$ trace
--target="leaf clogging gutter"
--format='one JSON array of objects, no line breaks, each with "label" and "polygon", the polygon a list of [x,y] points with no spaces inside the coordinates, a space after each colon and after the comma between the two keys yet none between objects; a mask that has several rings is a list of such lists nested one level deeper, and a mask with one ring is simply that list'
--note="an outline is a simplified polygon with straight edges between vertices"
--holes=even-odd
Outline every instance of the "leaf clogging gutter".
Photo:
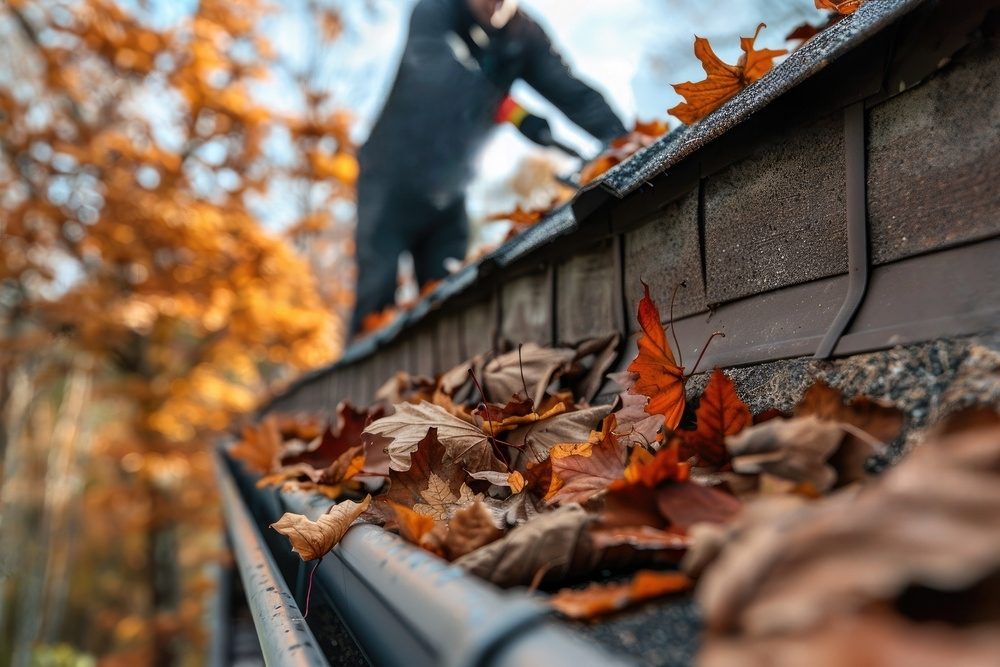
[{"label": "leaf clogging gutter", "polygon": [[[551,610],[521,593],[503,591],[374,525],[359,524],[351,528],[341,542],[321,561],[315,574],[313,596],[324,594],[372,665],[415,667],[504,667],[544,665],[548,667],[613,667],[630,664],[576,635],[552,616]],[[219,466],[228,528],[268,665],[327,666],[284,581],[251,521],[232,475],[238,474],[232,463],[222,455]],[[282,509],[316,518],[329,508],[330,500],[304,493],[285,493],[281,495]],[[303,571],[314,564],[302,564]]]}]

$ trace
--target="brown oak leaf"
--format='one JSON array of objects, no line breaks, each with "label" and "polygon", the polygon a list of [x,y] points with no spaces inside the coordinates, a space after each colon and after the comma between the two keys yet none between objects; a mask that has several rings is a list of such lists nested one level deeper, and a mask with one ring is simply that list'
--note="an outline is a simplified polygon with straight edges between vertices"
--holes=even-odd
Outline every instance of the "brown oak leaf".
[{"label": "brown oak leaf", "polygon": [[343,537],[351,525],[361,514],[367,510],[371,502],[371,496],[367,495],[360,503],[347,500],[337,503],[314,522],[304,515],[286,512],[277,522],[271,524],[271,528],[284,535],[290,540],[293,551],[298,554],[303,561],[307,561],[321,558],[333,548]]},{"label": "brown oak leaf", "polygon": [[686,124],[693,124],[718,108],[737,93],[759,79],[772,68],[774,58],[788,52],[784,49],[776,50],[770,49],[756,50],[755,41],[765,23],[760,23],[752,37],[741,37],[741,47],[743,53],[736,65],[730,65],[722,61],[714,52],[706,38],[695,37],[694,53],[701,62],[707,76],[706,80],[672,85],[674,90],[684,97],[685,101],[667,111]]}]

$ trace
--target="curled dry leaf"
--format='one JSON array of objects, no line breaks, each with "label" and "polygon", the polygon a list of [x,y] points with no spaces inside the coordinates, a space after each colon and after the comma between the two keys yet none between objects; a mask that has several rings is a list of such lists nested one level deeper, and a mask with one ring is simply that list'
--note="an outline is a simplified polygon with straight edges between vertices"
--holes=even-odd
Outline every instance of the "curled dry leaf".
[{"label": "curled dry leaf", "polygon": [[529,465],[540,463],[549,457],[549,450],[557,444],[583,442],[588,441],[591,431],[610,413],[611,405],[605,405],[567,412],[536,422],[520,426],[509,433],[505,440],[516,449],[512,454],[512,460],[517,468],[523,470]]},{"label": "curled dry leaf", "polygon": [[738,435],[727,437],[726,444],[732,459],[733,471],[742,474],[766,474],[792,482],[794,486],[805,485],[800,489],[809,493],[825,493],[837,485],[859,480],[866,476],[863,465],[865,459],[879,451],[877,443],[848,436],[844,426],[838,422],[824,421],[815,416],[787,419],[774,419],[746,429]]},{"label": "curled dry leaf", "polygon": [[640,602],[687,590],[691,587],[692,581],[682,573],[671,571],[642,570],[636,573],[630,581],[610,584],[593,584],[583,589],[563,589],[549,599],[548,603],[565,616],[576,619],[590,619],[624,609],[630,605]]},{"label": "curled dry leaf", "polygon": [[701,398],[696,412],[697,430],[678,430],[677,435],[681,438],[680,455],[681,460],[693,459],[693,465],[700,467],[718,468],[728,463],[729,457],[725,444],[725,438],[738,433],[751,424],[752,420],[750,410],[737,394],[733,382],[717,367],[713,372]]},{"label": "curled dry leaf", "polygon": [[870,435],[880,443],[889,444],[898,437],[902,429],[904,420],[902,411],[893,405],[863,396],[857,396],[845,403],[842,393],[818,380],[804,394],[794,411],[795,416],[808,416],[813,415],[823,420],[839,422],[857,427]]},{"label": "curled dry leaf", "polygon": [[[791,636],[827,625],[834,618],[852,615],[876,604],[904,610],[921,599],[903,595],[914,588],[961,597],[969,601],[996,599],[1000,558],[1000,428],[974,430],[919,446],[880,479],[857,492],[847,490],[779,514],[754,511],[754,504],[734,525],[717,559],[706,569],[696,595],[714,632],[738,633],[748,639],[782,635]],[[990,608],[968,603],[959,605],[933,604],[919,612],[947,622],[949,612],[962,611],[961,622],[997,620]]]},{"label": "curled dry leaf", "polygon": [[541,406],[546,390],[551,382],[567,369],[576,356],[576,351],[571,348],[549,348],[540,346],[534,343],[528,343],[515,350],[501,355],[485,363],[482,368],[481,382],[488,401],[505,402],[526,388],[533,405]]},{"label": "curled dry leaf", "polygon": [[501,586],[527,585],[541,568],[548,568],[553,576],[564,575],[577,571],[590,571],[596,560],[586,530],[594,518],[577,505],[567,505],[547,514],[542,515],[511,531],[506,537],[456,560],[456,563],[474,574]]},{"label": "curled dry leaf", "polygon": [[752,37],[741,37],[741,47],[743,53],[736,65],[730,65],[722,61],[713,51],[707,39],[700,37],[695,38],[694,53],[701,62],[707,76],[706,80],[672,85],[674,90],[684,97],[685,101],[667,111],[686,124],[695,123],[719,107],[737,93],[761,77],[771,69],[775,57],[785,54],[787,50],[755,49],[755,41],[765,23],[760,23]]},{"label": "curled dry leaf", "polygon": [[410,454],[417,449],[418,443],[426,437],[430,428],[436,429],[437,438],[447,451],[447,457],[473,471],[488,470],[501,470],[505,467],[495,456],[488,436],[478,427],[453,416],[439,406],[424,401],[416,405],[405,403],[396,405],[394,414],[371,423],[365,430],[365,436],[379,436],[369,442],[385,442],[385,448],[390,460],[390,469],[402,471],[410,468]]},{"label": "curled dry leaf", "polygon": [[292,513],[286,513],[276,522],[270,525],[273,529],[289,538],[294,552],[298,554],[303,561],[307,561],[321,558],[333,548],[343,537],[351,525],[361,514],[367,510],[371,502],[371,496],[367,495],[360,503],[346,500],[336,504],[314,522],[304,515]]},{"label": "curled dry leaf", "polygon": [[385,412],[380,406],[364,410],[357,409],[347,401],[342,401],[337,407],[335,420],[324,429],[319,437],[314,439],[302,448],[285,448],[281,458],[282,465],[286,466],[305,463],[317,468],[325,468],[335,462],[347,451],[362,444],[362,434],[367,424],[381,417]]},{"label": "curled dry leaf", "polygon": [[638,306],[638,321],[642,330],[638,338],[638,354],[626,370],[638,375],[630,391],[645,396],[649,399],[644,410],[649,414],[663,415],[665,427],[676,430],[684,411],[685,401],[683,368],[677,365],[666,338],[666,331],[662,325],[659,312],[650,295],[648,286],[643,282],[644,294]]},{"label": "curled dry leaf", "polygon": [[401,537],[412,544],[422,545],[423,539],[438,525],[434,517],[417,512],[405,506],[390,500],[385,500],[387,507],[391,510]]},{"label": "curled dry leaf", "polygon": [[735,665],[750,667],[797,667],[804,664],[813,667],[840,667],[846,665],[877,665],[907,667],[939,667],[946,664],[967,667],[994,667],[1000,654],[1000,633],[995,625],[984,624],[971,628],[956,627],[944,624],[912,621],[885,610],[873,609],[857,615],[832,619],[820,627],[798,634],[757,637],[712,637],[698,656],[698,665],[705,667],[728,667]]}]

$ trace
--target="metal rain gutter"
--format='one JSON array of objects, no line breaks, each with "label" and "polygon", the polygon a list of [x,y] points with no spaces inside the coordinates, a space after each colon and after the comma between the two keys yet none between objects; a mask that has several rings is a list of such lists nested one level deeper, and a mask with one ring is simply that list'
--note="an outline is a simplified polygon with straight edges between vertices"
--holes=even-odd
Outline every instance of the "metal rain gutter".
[{"label": "metal rain gutter", "polygon": [[[315,574],[317,583],[373,664],[413,667],[507,667],[537,665],[552,667],[616,666],[630,664],[574,634],[552,616],[550,609],[520,593],[505,592],[376,526],[362,523],[351,528],[341,542],[321,561]],[[315,518],[328,509],[330,500],[298,492],[281,494],[287,510]]]},{"label": "metal rain gutter", "polygon": [[318,643],[302,616],[297,604],[242,499],[223,454],[218,453],[216,468],[227,531],[259,640],[265,662],[268,667],[328,667],[329,663],[321,651]]}]

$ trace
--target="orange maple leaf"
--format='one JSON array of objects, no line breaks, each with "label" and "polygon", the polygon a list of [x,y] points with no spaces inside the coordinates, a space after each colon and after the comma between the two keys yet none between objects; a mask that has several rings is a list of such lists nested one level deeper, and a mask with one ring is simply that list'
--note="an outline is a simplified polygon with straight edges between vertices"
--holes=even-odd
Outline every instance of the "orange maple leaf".
[{"label": "orange maple leaf", "polygon": [[729,458],[724,441],[726,436],[738,433],[753,422],[749,409],[737,395],[734,384],[720,369],[716,367],[700,400],[696,414],[697,430],[682,430],[677,432],[681,439],[680,455],[683,460],[694,458],[696,464],[718,467],[728,462]]},{"label": "orange maple leaf", "polygon": [[488,221],[498,221],[507,220],[517,225],[527,226],[532,225],[541,220],[543,216],[551,210],[551,207],[532,209],[524,209],[518,204],[514,210],[492,214],[485,219]]},{"label": "orange maple leaf", "polygon": [[864,0],[815,0],[815,5],[817,9],[826,9],[834,11],[844,15],[851,14],[857,10]]},{"label": "orange maple leaf", "polygon": [[666,331],[661,324],[659,312],[649,293],[649,286],[643,282],[645,293],[639,304],[637,317],[642,330],[638,340],[639,353],[626,370],[639,375],[629,392],[650,398],[644,409],[649,414],[662,414],[666,428],[673,430],[679,425],[685,406],[685,379],[682,367],[678,366],[666,338]]},{"label": "orange maple leaf", "polygon": [[667,132],[669,128],[666,122],[655,119],[648,122],[637,120],[632,131],[627,134],[613,140],[605,151],[585,165],[581,171],[579,177],[580,184],[585,185],[594,180],[616,165],[624,161],[643,148],[650,145],[659,137]]},{"label": "orange maple leaf", "polygon": [[674,90],[684,97],[685,101],[667,111],[688,125],[696,122],[715,110],[741,90],[762,77],[772,67],[774,58],[788,52],[784,49],[778,50],[769,49],[755,50],[754,43],[765,23],[759,23],[753,37],[741,37],[741,47],[744,52],[735,66],[722,61],[713,51],[707,39],[695,36],[694,54],[700,60],[707,75],[705,80],[698,82],[689,82],[673,85]]}]

